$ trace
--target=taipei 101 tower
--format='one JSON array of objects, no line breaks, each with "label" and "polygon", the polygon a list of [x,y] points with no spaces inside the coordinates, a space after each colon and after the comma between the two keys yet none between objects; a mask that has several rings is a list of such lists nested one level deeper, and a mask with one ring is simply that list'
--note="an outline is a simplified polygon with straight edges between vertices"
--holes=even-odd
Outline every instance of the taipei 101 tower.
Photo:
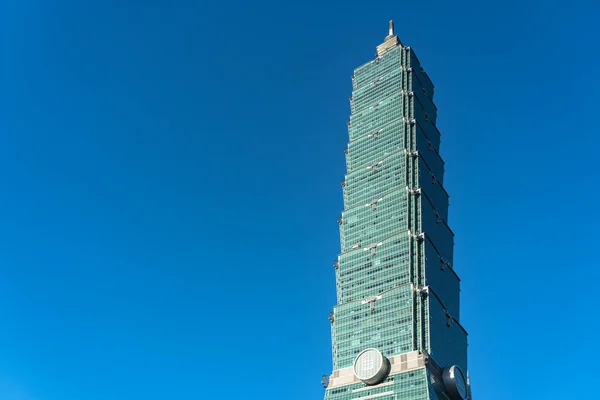
[{"label": "taipei 101 tower", "polygon": [[335,263],[337,303],[330,315],[332,338],[333,372],[323,376],[326,400],[374,399],[379,400],[471,400],[467,358],[467,333],[460,321],[460,278],[453,262],[453,233],[448,222],[448,194],[444,187],[444,162],[440,154],[440,133],[436,127],[437,109],[433,101],[434,87],[412,48],[403,45],[394,32],[394,24],[390,21],[389,34],[377,48],[377,58],[356,68],[352,77],[351,117],[348,122],[349,140],[345,153],[347,172],[342,182],[344,206],[339,222],[341,251]]}]

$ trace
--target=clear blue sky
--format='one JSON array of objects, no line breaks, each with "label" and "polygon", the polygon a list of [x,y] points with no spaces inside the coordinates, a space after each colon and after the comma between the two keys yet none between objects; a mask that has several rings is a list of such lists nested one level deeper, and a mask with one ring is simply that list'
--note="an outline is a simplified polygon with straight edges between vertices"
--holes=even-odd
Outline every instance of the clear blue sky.
[{"label": "clear blue sky", "polygon": [[0,400],[321,399],[320,375],[331,371],[329,312],[336,301],[332,262],[340,249],[336,219],[343,205],[340,184],[343,175],[352,69],[371,59],[392,18],[403,42],[412,46],[435,83],[447,187],[451,197],[450,223],[456,235],[455,267],[462,279],[462,321],[470,334],[470,367],[475,398],[488,400],[589,398],[590,384],[598,379],[593,364],[600,356],[597,341],[598,226],[598,108],[598,1],[442,1],[343,1],[78,1],[4,0],[0,12]]}]

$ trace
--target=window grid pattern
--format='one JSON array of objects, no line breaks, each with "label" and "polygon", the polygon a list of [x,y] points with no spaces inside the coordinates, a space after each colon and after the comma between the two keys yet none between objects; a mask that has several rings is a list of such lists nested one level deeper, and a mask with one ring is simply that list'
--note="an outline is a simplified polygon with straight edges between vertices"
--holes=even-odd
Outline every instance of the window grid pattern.
[{"label": "window grid pattern", "polygon": [[[398,46],[382,56],[357,68],[353,76],[352,113],[349,123],[349,140],[346,156],[347,173],[343,182],[344,210],[339,220],[341,252],[335,264],[336,272],[337,304],[331,317],[333,366],[337,369],[351,366],[357,354],[369,347],[375,347],[388,357],[416,350],[427,351],[442,367],[454,362],[466,371],[466,333],[458,322],[460,280],[454,271],[452,262],[453,234],[447,224],[448,195],[443,187],[444,163],[439,154],[439,132],[435,126],[437,111],[432,101],[433,87],[410,48]],[[376,399],[444,399],[443,392],[434,393],[426,368],[388,377],[395,384],[380,388],[367,389],[362,383],[337,387],[326,391],[326,400],[349,400],[394,391]],[[430,284],[431,295],[427,296],[420,290]]]},{"label": "window grid pattern", "polygon": [[427,236],[424,239],[422,249],[425,260],[424,265],[427,265],[426,281],[426,285],[435,288],[437,294],[444,299],[444,305],[451,315],[459,319],[459,302],[460,281],[457,275],[453,272],[451,264],[439,253],[437,249]]},{"label": "window grid pattern", "polygon": [[428,198],[424,195],[421,195],[419,201],[421,217],[420,219],[421,225],[421,231],[425,233],[445,260],[452,264],[453,260],[453,247],[454,237],[453,233],[445,222],[437,212]]},{"label": "window grid pattern", "polygon": [[[376,397],[377,400],[403,400],[407,399],[414,400],[426,400],[428,399],[441,400],[436,397],[430,397],[430,387],[428,383],[427,370],[424,368],[414,370],[405,372],[388,377],[383,383],[388,383],[387,385],[369,388],[363,383],[359,383],[336,388],[328,391],[324,400],[353,400],[388,392],[393,392],[393,394],[384,395]],[[394,382],[391,385],[387,382]]]},{"label": "window grid pattern", "polygon": [[368,204],[354,207],[348,210],[344,211],[342,219],[345,228],[343,242],[345,245],[342,251],[344,252],[356,247],[367,247],[371,245],[376,245],[395,233],[408,230],[408,214],[407,210],[408,194],[406,188],[399,188],[382,197],[380,201],[373,205]]},{"label": "window grid pattern", "polygon": [[413,93],[415,97],[415,103],[417,103],[419,107],[423,109],[427,116],[427,120],[432,122],[434,124],[436,123],[437,115],[437,110],[429,97],[424,94],[423,89]]},{"label": "window grid pattern", "polygon": [[412,101],[414,119],[418,122],[420,128],[430,140],[432,144],[439,152],[439,142],[440,134],[435,124],[425,111],[423,109],[419,103],[415,101]]},{"label": "window grid pattern", "polygon": [[407,148],[404,132],[405,128],[405,123],[404,119],[400,118],[371,133],[349,142],[346,157],[346,166],[349,173],[366,165],[369,166],[391,154]]},{"label": "window grid pattern", "polygon": [[338,304],[364,299],[370,296],[377,295],[387,288],[410,283],[410,233],[406,231],[395,235],[383,241],[381,245],[375,248],[363,247],[339,255],[339,266],[336,270],[337,290],[337,296]]},{"label": "window grid pattern", "polygon": [[365,167],[361,168],[346,176],[344,188],[344,199],[347,209],[374,201],[378,201],[383,196],[397,188],[406,186],[406,156],[404,150],[400,150],[383,158],[376,162]]},{"label": "window grid pattern", "polygon": [[388,52],[385,56],[371,61],[355,69],[352,82],[354,92],[358,91],[363,85],[368,84],[381,76],[385,75],[399,66],[405,66],[407,59],[407,53],[403,48],[399,47]]},{"label": "window grid pattern", "polygon": [[443,183],[444,163],[439,154],[435,149],[429,138],[425,136],[424,132],[418,129],[416,137],[417,147],[419,149],[419,153],[428,167],[436,177],[439,181],[441,185]]},{"label": "window grid pattern", "polygon": [[458,365],[463,372],[467,371],[467,334],[445,307],[438,296],[435,293],[427,297],[429,315],[428,316],[430,334],[429,337],[429,346],[431,356],[442,366]]},{"label": "window grid pattern", "polygon": [[351,366],[358,353],[367,348],[373,347],[378,349],[386,356],[404,353],[413,350],[413,340],[412,299],[414,292],[410,284],[405,284],[382,294],[380,299],[373,301],[373,303],[358,301],[346,303],[335,307],[334,311],[336,327],[336,346],[337,360],[333,368],[337,369]]},{"label": "window grid pattern", "polygon": [[433,206],[440,215],[444,221],[448,221],[448,206],[449,198],[447,193],[435,174],[428,168],[428,164],[422,160],[419,160],[418,171],[418,185],[425,194],[428,199],[433,205]]},{"label": "window grid pattern", "polygon": [[440,147],[440,134],[438,130],[426,132],[425,131],[418,120],[416,120],[416,127],[418,132],[427,138],[433,148],[439,153]]},{"label": "window grid pattern", "polygon": [[355,91],[351,99],[351,109],[352,113],[358,112],[365,108],[372,106],[380,101],[393,94],[402,91],[402,79],[401,74],[406,72],[401,68],[399,64],[397,69],[391,71],[387,74],[377,78],[372,82]]},{"label": "window grid pattern", "polygon": [[403,93],[398,93],[383,100],[379,103],[364,110],[351,118],[349,126],[349,132],[351,140],[372,132],[380,128],[390,122],[403,116],[402,110],[403,100]]}]

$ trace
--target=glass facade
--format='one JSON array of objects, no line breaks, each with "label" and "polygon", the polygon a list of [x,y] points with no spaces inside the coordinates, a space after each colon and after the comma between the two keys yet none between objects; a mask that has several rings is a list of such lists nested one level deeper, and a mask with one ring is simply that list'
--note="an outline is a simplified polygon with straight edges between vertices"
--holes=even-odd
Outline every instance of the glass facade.
[{"label": "glass facade", "polygon": [[[330,316],[332,334],[333,374],[326,383],[325,400],[375,399],[453,399],[445,389],[440,375],[443,368],[455,365],[467,373],[467,333],[460,324],[460,280],[453,267],[453,233],[448,224],[448,195],[443,186],[444,163],[440,155],[440,133],[436,127],[437,109],[433,101],[434,87],[411,48],[402,45],[391,29],[390,34],[378,48],[378,58],[355,69],[352,79],[351,116],[348,122],[349,142],[345,152],[347,171],[343,183],[344,211],[339,219],[341,252],[334,264],[336,274],[337,304]],[[424,366],[393,365],[387,377],[380,383],[370,386],[354,378],[338,378],[350,367],[358,354],[367,348],[375,348],[390,360],[414,351],[424,355]]]}]

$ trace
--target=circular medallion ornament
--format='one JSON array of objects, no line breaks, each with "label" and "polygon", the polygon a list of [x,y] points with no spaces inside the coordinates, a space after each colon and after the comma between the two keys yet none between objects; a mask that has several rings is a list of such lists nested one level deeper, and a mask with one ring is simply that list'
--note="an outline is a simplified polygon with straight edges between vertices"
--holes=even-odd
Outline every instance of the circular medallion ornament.
[{"label": "circular medallion ornament", "polygon": [[463,373],[458,366],[455,365],[450,367],[443,370],[443,382],[446,389],[452,400],[466,400],[468,397],[468,388],[467,383],[465,377]]},{"label": "circular medallion ornament", "polygon": [[388,372],[389,361],[376,349],[370,348],[359,353],[354,362],[353,366],[353,370],[356,377],[368,385],[373,385],[381,382]]}]

